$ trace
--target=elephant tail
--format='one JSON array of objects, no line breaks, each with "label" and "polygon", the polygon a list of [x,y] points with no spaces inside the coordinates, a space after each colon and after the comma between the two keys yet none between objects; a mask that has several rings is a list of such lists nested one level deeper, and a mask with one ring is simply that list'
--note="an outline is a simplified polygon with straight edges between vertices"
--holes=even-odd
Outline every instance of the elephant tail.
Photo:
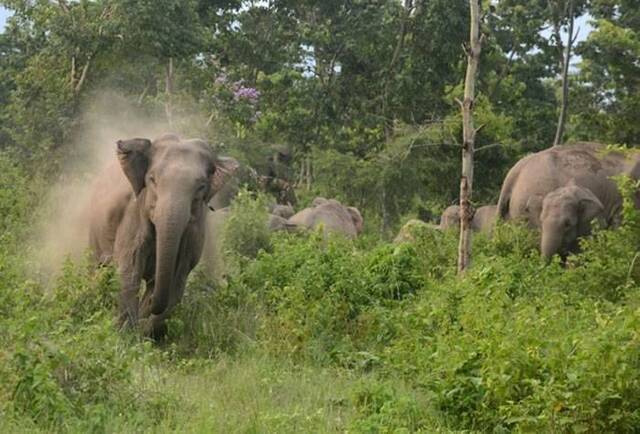
[{"label": "elephant tail", "polygon": [[514,185],[515,185],[518,175],[518,171],[514,170],[515,167],[510,170],[505,179],[502,186],[497,206],[496,215],[496,220],[501,220],[503,221],[508,219],[510,208],[510,202]]}]

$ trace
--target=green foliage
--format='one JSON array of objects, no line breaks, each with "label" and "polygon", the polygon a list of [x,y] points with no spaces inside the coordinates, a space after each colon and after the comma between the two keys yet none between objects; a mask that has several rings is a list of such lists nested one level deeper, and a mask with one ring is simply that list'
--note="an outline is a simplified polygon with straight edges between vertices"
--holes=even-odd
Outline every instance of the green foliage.
[{"label": "green foliage", "polygon": [[244,260],[256,257],[261,250],[268,250],[270,246],[270,233],[267,224],[267,211],[268,197],[259,194],[255,199],[248,190],[242,190],[234,200],[231,206],[231,211],[224,226],[223,237],[223,247],[224,255],[230,259]]},{"label": "green foliage", "polygon": [[155,380],[143,378],[149,374],[147,366],[155,356],[147,344],[137,343],[127,336],[119,334],[114,324],[114,295],[119,285],[112,269],[91,270],[86,264],[75,265],[67,263],[56,285],[47,292],[28,282],[0,288],[2,295],[7,297],[0,325],[2,329],[0,360],[0,374],[3,380],[0,390],[0,414],[27,426],[56,429],[102,430],[115,415],[125,414],[132,423],[148,427],[147,417],[153,418],[172,404],[169,397],[154,396]]},{"label": "green foliage", "polygon": [[[636,432],[639,425],[640,215],[630,200],[637,185],[620,180],[625,201],[621,228],[595,231],[565,263],[539,259],[538,234],[518,225],[498,225],[491,238],[475,235],[473,266],[463,278],[456,276],[456,233],[416,230],[407,242],[392,245],[381,241],[404,219],[428,210],[439,211],[457,198],[461,130],[458,105],[469,16],[466,3],[443,0],[411,3],[394,1],[280,0],[266,2],[153,0],[44,1],[1,0],[13,13],[0,40],[0,431],[138,432],[142,431],[393,432],[479,431],[508,432]],[[266,226],[266,198],[241,192],[220,235],[226,282],[213,282],[198,272],[191,277],[184,299],[170,320],[168,340],[154,345],[117,330],[114,320],[119,283],[114,269],[70,260],[46,289],[31,278],[29,253],[24,245],[50,172],[57,176],[57,156],[68,157],[71,143],[92,116],[99,117],[93,103],[106,87],[125,101],[109,113],[156,115],[176,129],[209,138],[219,150],[237,155],[263,173],[274,143],[292,149],[295,170],[311,188],[300,193],[304,204],[317,195],[337,198],[364,211],[366,235],[354,241],[318,234],[270,234]],[[479,130],[474,199],[478,204],[495,201],[505,171],[524,153],[548,147],[553,136],[557,109],[556,92],[566,3],[501,0],[486,8],[476,111]],[[582,60],[570,78],[572,90],[568,136],[631,145],[638,135],[639,15],[634,0],[576,1],[575,15],[590,12],[596,30],[577,48]]]}]

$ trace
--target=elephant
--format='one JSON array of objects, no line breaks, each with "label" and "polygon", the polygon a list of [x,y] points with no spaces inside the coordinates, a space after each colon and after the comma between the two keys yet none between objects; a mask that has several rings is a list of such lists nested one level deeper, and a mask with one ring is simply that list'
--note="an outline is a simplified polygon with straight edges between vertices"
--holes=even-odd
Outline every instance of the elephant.
[{"label": "elephant", "polygon": [[246,186],[250,190],[256,190],[259,185],[259,178],[256,171],[248,165],[239,165],[238,169],[235,172],[235,176],[229,179],[212,198],[209,203],[209,208],[213,210],[217,210],[225,208],[231,205],[232,202],[239,192],[242,186]]},{"label": "elephant", "polygon": [[[616,226],[619,222],[622,199],[611,176],[625,174],[636,180],[640,177],[640,153],[633,151],[624,152],[609,149],[599,143],[580,142],[551,148],[526,156],[516,163],[507,174],[502,186],[497,208],[497,220],[524,220],[531,228],[541,228],[541,239],[545,239],[544,248],[541,240],[541,250],[544,256],[550,256],[561,251],[575,249],[577,238],[585,233],[585,219],[590,217],[590,210],[582,206],[559,205],[565,200],[575,204],[575,199],[565,199],[580,194],[596,197],[603,209],[602,213],[597,213],[604,227]],[[578,215],[572,215],[570,220],[561,219],[580,226],[566,231],[561,235],[552,235],[547,232],[551,230],[555,207],[572,209]],[[585,191],[579,192],[574,188],[557,191],[547,202],[545,214],[545,200],[550,193],[562,188],[571,186],[580,187]],[[640,205],[639,195],[635,196],[636,206]],[[545,225],[541,220],[544,213]],[[562,238],[561,243],[556,240]]]},{"label": "elephant", "polygon": [[358,209],[354,207],[348,207],[333,199],[327,199],[319,197],[312,202],[311,207],[302,210],[288,219],[289,223],[301,228],[312,229],[322,224],[325,233],[340,233],[350,238],[354,238],[363,231],[363,219]]},{"label": "elephant", "polygon": [[287,219],[294,215],[295,211],[291,205],[283,205],[275,204],[270,206],[268,210],[270,214],[281,217]]},{"label": "elephant", "polygon": [[[199,139],[184,140],[174,134],[166,134],[152,141],[146,138],[139,138],[117,141],[117,161],[107,167],[97,178],[90,201],[89,232],[90,246],[100,264],[111,261],[116,265],[122,284],[119,307],[119,322],[122,327],[139,327],[144,336],[161,337],[166,331],[165,320],[182,297],[188,275],[199,261],[204,243],[207,203],[239,166],[237,161],[229,158],[218,158],[204,141]],[[139,292],[144,280],[145,291],[140,301]]]},{"label": "elephant", "polygon": [[[496,205],[487,205],[478,208],[474,211],[471,225],[471,229],[476,232],[481,232],[490,233],[495,221]],[[442,230],[454,229],[460,227],[460,216],[459,218],[460,209],[459,205],[453,205],[446,208],[442,215],[439,228]]]},{"label": "elephant", "polygon": [[486,233],[491,233],[495,222],[497,206],[495,205],[486,205],[480,207],[475,210],[471,226],[474,231]]},{"label": "elephant", "polygon": [[445,230],[453,228],[460,228],[460,209],[459,205],[451,205],[444,210],[441,217],[439,226],[441,230]]},{"label": "elephant", "polygon": [[[246,187],[250,191],[261,191],[276,199],[277,204],[290,205],[295,205],[297,201],[293,187],[287,180],[270,175],[259,175],[255,169],[243,163],[236,172],[236,176],[231,179],[223,186],[219,192],[214,195],[208,206],[213,210],[218,210],[230,206],[242,187]],[[275,173],[268,167],[269,173]]]},{"label": "elephant", "polygon": [[605,208],[597,197],[589,189],[576,185],[573,179],[567,186],[558,188],[545,196],[542,205],[542,210],[540,215],[541,239],[540,249],[543,257],[550,257],[557,253],[563,256],[578,249],[577,239],[590,234],[592,221],[597,220],[601,226],[605,225],[606,217]]}]

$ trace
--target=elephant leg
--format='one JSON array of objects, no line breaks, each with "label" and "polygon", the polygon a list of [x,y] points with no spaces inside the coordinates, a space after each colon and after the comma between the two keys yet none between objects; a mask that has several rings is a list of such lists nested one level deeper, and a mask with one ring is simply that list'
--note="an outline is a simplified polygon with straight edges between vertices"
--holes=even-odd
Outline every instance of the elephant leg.
[{"label": "elephant leg", "polygon": [[140,302],[140,317],[143,318],[151,316],[151,308],[153,292],[155,281],[154,279],[145,279],[145,285],[146,287],[144,293]]},{"label": "elephant leg", "polygon": [[146,280],[146,288],[140,303],[140,312],[139,327],[143,335],[151,338],[155,340],[160,339],[166,335],[167,331],[166,321],[175,307],[180,301],[184,292],[186,282],[186,278],[178,282],[176,290],[170,294],[169,303],[166,310],[160,314],[156,315],[151,312],[154,289],[154,279]]},{"label": "elephant leg", "polygon": [[139,318],[139,294],[140,288],[143,278],[143,270],[145,270],[146,262],[144,255],[140,252],[136,252],[133,257],[121,257],[119,261],[119,267],[122,284],[119,307],[119,323],[121,327],[133,327],[137,326]]},{"label": "elephant leg", "polygon": [[128,273],[121,273],[122,279],[122,289],[120,294],[119,313],[119,325],[124,328],[135,327],[138,321],[138,295],[141,279],[137,272],[130,272]]}]

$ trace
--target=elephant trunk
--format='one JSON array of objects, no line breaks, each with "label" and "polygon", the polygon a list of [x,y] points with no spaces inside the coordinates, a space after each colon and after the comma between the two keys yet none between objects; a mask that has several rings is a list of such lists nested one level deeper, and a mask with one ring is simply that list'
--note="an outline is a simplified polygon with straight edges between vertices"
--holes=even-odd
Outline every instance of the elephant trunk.
[{"label": "elephant trunk", "polygon": [[549,227],[549,225],[545,225],[542,228],[541,243],[540,247],[542,256],[546,258],[550,258],[554,255],[561,252],[562,248],[563,238],[563,234],[561,229],[552,227]]},{"label": "elephant trunk", "polygon": [[165,204],[157,207],[155,213],[157,217],[155,222],[156,234],[156,256],[155,283],[151,308],[151,312],[156,315],[162,314],[168,307],[171,291],[175,283],[175,276],[177,265],[177,258],[182,238],[190,218],[190,204],[168,200]]}]

